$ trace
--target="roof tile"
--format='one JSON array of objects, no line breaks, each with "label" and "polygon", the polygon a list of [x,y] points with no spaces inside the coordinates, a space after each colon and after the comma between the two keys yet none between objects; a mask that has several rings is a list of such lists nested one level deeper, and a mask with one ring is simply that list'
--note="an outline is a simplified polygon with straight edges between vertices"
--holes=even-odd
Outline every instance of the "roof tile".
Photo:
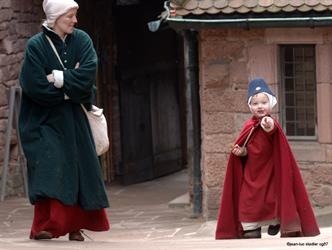
[{"label": "roof tile", "polygon": [[282,9],[284,12],[293,12],[298,9],[293,6],[289,5],[288,5]]},{"label": "roof tile", "polygon": [[300,12],[307,12],[311,10],[312,10],[312,8],[306,5],[303,5],[297,8]]},{"label": "roof tile", "polygon": [[274,2],[273,0],[259,0],[258,3],[261,7],[267,7],[271,6]]},{"label": "roof tile", "polygon": [[217,0],[214,2],[214,6],[217,8],[221,9],[227,6],[228,6],[228,1],[226,0]]},{"label": "roof tile", "polygon": [[309,6],[315,6],[319,4],[320,2],[320,0],[305,0],[305,4]]},{"label": "roof tile", "polygon": [[192,12],[193,14],[198,15],[204,14],[206,12],[204,10],[197,8],[198,9],[194,9]]},{"label": "roof tile", "polygon": [[244,2],[244,6],[248,8],[252,8],[258,5],[258,0],[247,0],[245,1]]},{"label": "roof tile", "polygon": [[251,11],[251,9],[244,6],[241,6],[241,7],[237,9],[237,13],[238,12],[242,14],[243,14],[247,13]]},{"label": "roof tile", "polygon": [[228,6],[221,11],[226,14],[230,14],[235,12],[235,9]]},{"label": "roof tile", "polygon": [[184,5],[185,9],[190,10],[194,10],[198,8],[199,1],[195,0],[190,0]]},{"label": "roof tile", "polygon": [[274,6],[279,7],[284,7],[288,5],[289,4],[289,0],[278,0],[274,1]]},{"label": "roof tile", "polygon": [[177,9],[176,11],[176,15],[180,16],[184,16],[190,14],[190,11],[186,10],[188,9],[180,8],[182,9]]},{"label": "roof tile", "polygon": [[236,9],[240,7],[244,4],[244,0],[229,0],[228,3],[229,7]]},{"label": "roof tile", "polygon": [[325,6],[321,4],[318,5],[313,7],[313,9],[316,11],[320,11],[318,12],[326,10],[326,6]]},{"label": "roof tile", "polygon": [[271,5],[271,6],[267,8],[267,11],[273,13],[279,12],[283,9],[282,8],[275,5]]},{"label": "roof tile", "polygon": [[321,4],[325,6],[331,5],[331,1],[329,0],[321,0],[320,3]]},{"label": "roof tile", "polygon": [[206,13],[211,14],[215,14],[219,13],[224,14],[229,14],[236,13],[243,14],[251,12],[256,13],[268,12],[272,13],[281,12],[292,12],[296,11],[305,12],[312,11],[321,12],[327,10],[332,10],[332,0],[180,0],[171,0],[171,8],[177,10],[176,12],[178,16],[184,16],[189,14],[200,15]]},{"label": "roof tile", "polygon": [[181,6],[174,2],[170,2],[170,7],[174,9],[178,9],[183,8]]},{"label": "roof tile", "polygon": [[208,9],[207,12],[209,14],[216,14],[220,12],[221,10],[217,8],[213,7],[212,7]]},{"label": "roof tile", "polygon": [[266,9],[266,8],[263,7],[258,5],[259,6],[257,6],[253,8],[252,9],[253,12],[256,13],[261,13],[267,10]]},{"label": "roof tile", "polygon": [[204,1],[199,1],[198,3],[198,7],[202,9],[208,9],[214,7],[213,2],[214,4],[213,0],[202,0]]},{"label": "roof tile", "polygon": [[305,0],[290,0],[289,3],[291,6],[295,7],[299,7],[305,4]]}]

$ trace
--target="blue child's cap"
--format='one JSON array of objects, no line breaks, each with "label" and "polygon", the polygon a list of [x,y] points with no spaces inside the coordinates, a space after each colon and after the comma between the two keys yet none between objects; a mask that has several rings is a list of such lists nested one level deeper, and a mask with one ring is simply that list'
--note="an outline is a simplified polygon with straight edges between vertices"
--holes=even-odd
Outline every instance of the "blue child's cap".
[{"label": "blue child's cap", "polygon": [[263,93],[262,92],[269,94],[273,96],[275,96],[271,90],[266,83],[264,79],[260,78],[255,78],[257,79],[254,79],[249,82],[248,93],[247,100],[251,99],[249,98],[259,93]]},{"label": "blue child's cap", "polygon": [[268,96],[269,102],[271,109],[274,107],[277,102],[277,100],[275,96],[271,90],[266,83],[264,79],[260,78],[255,78],[257,79],[254,79],[249,82],[248,93],[247,101],[249,106],[249,108],[251,108],[250,103],[253,96],[259,93],[264,93]]}]

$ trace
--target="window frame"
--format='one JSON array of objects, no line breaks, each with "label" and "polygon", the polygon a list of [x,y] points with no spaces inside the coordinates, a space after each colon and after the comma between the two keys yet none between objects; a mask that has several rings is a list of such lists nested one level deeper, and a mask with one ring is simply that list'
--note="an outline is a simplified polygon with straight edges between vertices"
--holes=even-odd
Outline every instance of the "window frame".
[{"label": "window frame", "polygon": [[[317,105],[317,96],[318,92],[317,87],[317,71],[316,44],[279,44],[278,48],[279,54],[278,52],[279,62],[279,70],[280,86],[279,90],[282,98],[278,98],[282,101],[279,102],[279,108],[281,115],[281,119],[282,127],[288,139],[296,141],[318,141],[318,127],[317,120],[318,122]],[[307,136],[303,135],[298,136],[296,135],[287,135],[286,122],[286,101],[285,78],[286,80],[285,73],[285,57],[283,52],[285,49],[290,47],[293,49],[297,47],[301,48],[310,47],[313,49],[313,62],[314,80],[313,78],[314,84],[314,94],[313,98],[314,106],[314,135]],[[294,59],[291,61],[294,62]]]}]

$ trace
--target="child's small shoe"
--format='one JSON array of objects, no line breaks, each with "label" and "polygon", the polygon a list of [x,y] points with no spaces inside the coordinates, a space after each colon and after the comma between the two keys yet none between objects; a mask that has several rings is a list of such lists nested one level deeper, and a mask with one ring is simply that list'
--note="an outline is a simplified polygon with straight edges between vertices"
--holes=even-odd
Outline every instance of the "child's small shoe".
[{"label": "child's small shoe", "polygon": [[29,237],[34,239],[37,240],[48,240],[53,238],[52,234],[49,232],[45,231],[41,231],[39,232],[35,235],[32,238],[31,236]]},{"label": "child's small shoe", "polygon": [[300,232],[289,232],[281,234],[281,236],[282,238],[287,237],[300,237],[301,236]]},{"label": "child's small shoe", "polygon": [[82,236],[81,231],[75,231],[77,232],[73,232],[69,233],[69,240],[72,241],[84,241],[84,237]]},{"label": "child's small shoe", "polygon": [[271,235],[275,235],[279,233],[280,229],[280,224],[276,224],[278,225],[269,225],[268,230],[268,234]]},{"label": "child's small shoe", "polygon": [[253,230],[248,230],[244,231],[243,236],[243,238],[247,239],[254,238],[261,238],[261,227],[258,228]]}]

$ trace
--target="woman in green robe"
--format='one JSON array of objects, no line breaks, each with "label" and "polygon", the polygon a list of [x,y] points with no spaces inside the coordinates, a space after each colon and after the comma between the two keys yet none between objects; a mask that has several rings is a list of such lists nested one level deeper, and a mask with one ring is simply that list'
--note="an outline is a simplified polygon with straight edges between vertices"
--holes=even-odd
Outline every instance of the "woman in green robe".
[{"label": "woman in green robe", "polygon": [[[104,208],[109,206],[101,172],[101,169],[89,125],[81,104],[90,109],[94,98],[97,57],[90,37],[83,31],[75,28],[78,5],[74,0],[43,0],[43,7],[46,17],[41,32],[29,39],[20,76],[20,84],[23,91],[19,124],[19,130],[24,151],[28,164],[29,199],[35,207],[35,211],[30,238],[35,239],[50,239],[69,234],[69,239],[82,241],[81,229],[104,231],[109,229],[109,224]],[[65,68],[62,67],[46,36],[52,40]]]}]

